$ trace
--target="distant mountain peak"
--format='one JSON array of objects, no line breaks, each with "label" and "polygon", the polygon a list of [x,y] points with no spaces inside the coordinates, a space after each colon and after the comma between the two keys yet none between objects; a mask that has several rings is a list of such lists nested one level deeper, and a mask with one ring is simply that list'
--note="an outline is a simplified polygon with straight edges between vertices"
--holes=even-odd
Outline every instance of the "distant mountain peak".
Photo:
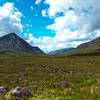
[{"label": "distant mountain peak", "polygon": [[12,40],[10,39],[16,40],[17,38],[21,38],[16,34],[14,33],[10,33],[1,37],[0,38],[1,39],[2,39],[6,38]]},{"label": "distant mountain peak", "polygon": [[18,36],[18,35],[14,33],[9,33],[11,34],[8,34],[2,37],[0,37],[0,49],[4,49],[5,50],[10,49],[14,49],[27,52],[33,53],[37,55],[39,55],[40,53],[40,55],[45,53],[41,50],[41,49],[37,47],[33,47],[23,39]]},{"label": "distant mountain peak", "polygon": [[17,36],[14,32],[13,33],[9,33],[8,35],[12,35]]},{"label": "distant mountain peak", "polygon": [[62,49],[57,49],[59,50],[49,52],[49,54],[53,55],[56,54],[62,54],[70,52],[76,49],[77,48],[64,48]]},{"label": "distant mountain peak", "polygon": [[10,33],[4,36],[12,36],[17,37],[19,36],[15,33]]}]

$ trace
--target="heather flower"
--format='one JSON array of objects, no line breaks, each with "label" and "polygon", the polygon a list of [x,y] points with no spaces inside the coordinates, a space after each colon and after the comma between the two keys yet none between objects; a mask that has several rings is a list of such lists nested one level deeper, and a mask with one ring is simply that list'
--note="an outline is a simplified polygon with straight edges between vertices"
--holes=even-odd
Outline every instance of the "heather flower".
[{"label": "heather flower", "polygon": [[67,81],[62,81],[61,84],[62,87],[68,87],[69,86],[69,82]]},{"label": "heather flower", "polygon": [[17,87],[18,88],[13,89],[11,92],[12,95],[16,97],[20,97],[19,98],[23,96],[27,96],[27,97],[31,96],[31,93],[29,89],[25,88],[21,88]]},{"label": "heather flower", "polygon": [[29,89],[25,88],[20,88],[20,93],[21,91],[22,95],[27,96],[31,96],[31,93]]},{"label": "heather flower", "polygon": [[6,93],[7,91],[5,87],[0,87],[0,93]]}]

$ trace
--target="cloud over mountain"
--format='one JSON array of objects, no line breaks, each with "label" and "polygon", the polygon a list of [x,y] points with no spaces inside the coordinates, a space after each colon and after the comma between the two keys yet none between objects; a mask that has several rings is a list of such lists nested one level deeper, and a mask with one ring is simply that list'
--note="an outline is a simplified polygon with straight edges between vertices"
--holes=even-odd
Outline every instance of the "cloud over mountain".
[{"label": "cloud over mountain", "polygon": [[22,32],[22,28],[21,19],[20,18],[22,17],[22,13],[18,11],[18,9],[14,7],[14,4],[12,3],[6,2],[8,3],[6,3],[2,6],[0,6],[0,36],[2,36],[8,33],[10,33],[14,32],[18,34]]},{"label": "cloud over mountain", "polygon": [[[35,18],[41,21],[40,18],[41,19],[44,21],[42,22],[46,24],[42,27],[41,26],[37,27],[37,30],[35,30],[36,28],[35,24],[32,25],[27,23],[26,24],[25,29],[28,30],[23,32],[27,33],[29,33],[25,35],[26,40],[33,45],[39,46],[41,49],[47,52],[52,51],[63,48],[66,48],[75,47],[80,44],[91,40],[99,36],[100,36],[100,13],[99,11],[100,7],[99,5],[100,1],[96,0],[54,0],[35,0],[34,4],[34,12],[31,7],[31,11],[30,15],[33,11],[33,13],[36,11],[40,11],[37,13],[41,14],[39,15],[40,20],[39,18],[35,16],[34,18]],[[7,33],[11,33],[13,32],[17,33],[17,34],[22,32],[22,27],[23,27],[21,23],[21,17],[23,16],[21,12],[15,7],[13,3],[6,2],[3,6],[0,6],[0,36],[1,36]],[[44,28],[44,26],[46,26],[44,30],[47,30],[42,32],[44,32],[51,30],[53,34],[54,31],[55,35],[54,36],[50,35],[50,33],[47,33],[47,36],[40,35],[40,38],[36,38],[36,36],[34,32],[38,33],[37,31],[38,30],[41,28]],[[26,19],[30,20],[28,17]],[[35,23],[36,23],[37,26],[37,22],[32,22]],[[42,34],[43,33],[40,31],[41,33],[38,34]],[[31,31],[31,29],[35,31]],[[25,11],[24,15],[26,13]],[[48,26],[47,24],[48,21]]]},{"label": "cloud over mountain", "polygon": [[[83,0],[78,1],[80,0],[58,0],[60,1],[54,0],[46,0],[45,3],[46,3],[50,6],[48,10],[48,16],[53,17],[54,17],[54,23],[51,25],[47,26],[48,29],[54,30],[57,35],[60,34],[68,34],[68,38],[69,36],[70,35],[67,32],[65,33],[66,30],[70,30],[73,39],[74,38],[76,40],[86,40],[93,39],[94,36],[94,38],[99,34],[95,32],[96,30],[100,29],[100,14],[99,10],[100,8],[99,4],[100,2],[97,0],[92,0],[92,1],[90,0],[86,1],[88,0],[81,1]],[[60,15],[62,12],[62,16]],[[69,38],[65,39],[68,40],[68,39]],[[73,32],[75,32],[74,34]],[[76,31],[77,33],[76,35]]]},{"label": "cloud over mountain", "polygon": [[[100,10],[99,12],[100,6],[100,1],[96,0],[62,0],[45,0],[44,3],[44,4],[50,6],[41,12],[46,11],[45,14],[46,15],[42,17],[47,17],[54,20],[54,22],[46,27],[47,29],[51,30],[56,34],[55,37],[43,37],[39,39],[40,40],[35,43],[41,47],[39,48],[46,50],[44,51],[52,50],[50,49],[54,50],[62,48],[75,47],[80,44],[84,42],[86,42],[95,38],[99,36],[100,36]],[[46,39],[47,41],[47,42],[45,41]],[[43,42],[44,41],[46,42]],[[44,48],[45,47],[47,48]]]}]

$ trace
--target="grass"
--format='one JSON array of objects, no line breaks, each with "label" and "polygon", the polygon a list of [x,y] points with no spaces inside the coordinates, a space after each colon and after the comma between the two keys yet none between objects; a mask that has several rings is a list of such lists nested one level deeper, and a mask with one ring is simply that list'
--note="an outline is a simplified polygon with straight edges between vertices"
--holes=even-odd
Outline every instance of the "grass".
[{"label": "grass", "polygon": [[[37,47],[37,53],[36,51],[30,52],[32,51],[28,51],[16,49],[0,49],[0,56],[18,56],[16,57],[21,56],[32,56],[41,55],[45,55],[39,51]],[[35,48],[34,47],[34,49],[35,49]]]},{"label": "grass", "polygon": [[70,55],[83,56],[100,56],[100,46],[93,46],[95,47],[82,48],[78,48],[75,50],[67,54],[70,56]]},{"label": "grass", "polygon": [[[26,100],[100,100],[100,56],[77,56],[58,55],[54,56],[41,56],[35,57],[37,56],[31,57],[10,57],[4,56],[6,57],[1,56],[0,59],[0,86],[5,86],[9,89],[11,89],[18,86],[20,87],[24,87],[28,88],[32,91],[33,97],[27,98],[23,98]],[[0,100],[14,100],[14,97],[7,95],[0,94]],[[66,80],[69,82],[69,86],[65,88],[63,87],[61,87],[60,83],[65,80]],[[70,74],[69,71],[71,70],[76,71],[72,73],[74,74]],[[23,78],[19,77],[22,75],[26,76]]]}]

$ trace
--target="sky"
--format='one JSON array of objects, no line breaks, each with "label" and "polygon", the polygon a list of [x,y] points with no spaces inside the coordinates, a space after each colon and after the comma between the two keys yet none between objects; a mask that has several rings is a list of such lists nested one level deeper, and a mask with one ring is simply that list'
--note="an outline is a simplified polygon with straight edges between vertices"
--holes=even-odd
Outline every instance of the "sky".
[{"label": "sky", "polygon": [[76,47],[82,43],[92,40],[100,36],[100,0],[0,0],[0,37],[13,32],[15,33],[24,39],[33,46],[37,46],[45,52],[48,53],[48,52],[64,48],[67,48]]}]

